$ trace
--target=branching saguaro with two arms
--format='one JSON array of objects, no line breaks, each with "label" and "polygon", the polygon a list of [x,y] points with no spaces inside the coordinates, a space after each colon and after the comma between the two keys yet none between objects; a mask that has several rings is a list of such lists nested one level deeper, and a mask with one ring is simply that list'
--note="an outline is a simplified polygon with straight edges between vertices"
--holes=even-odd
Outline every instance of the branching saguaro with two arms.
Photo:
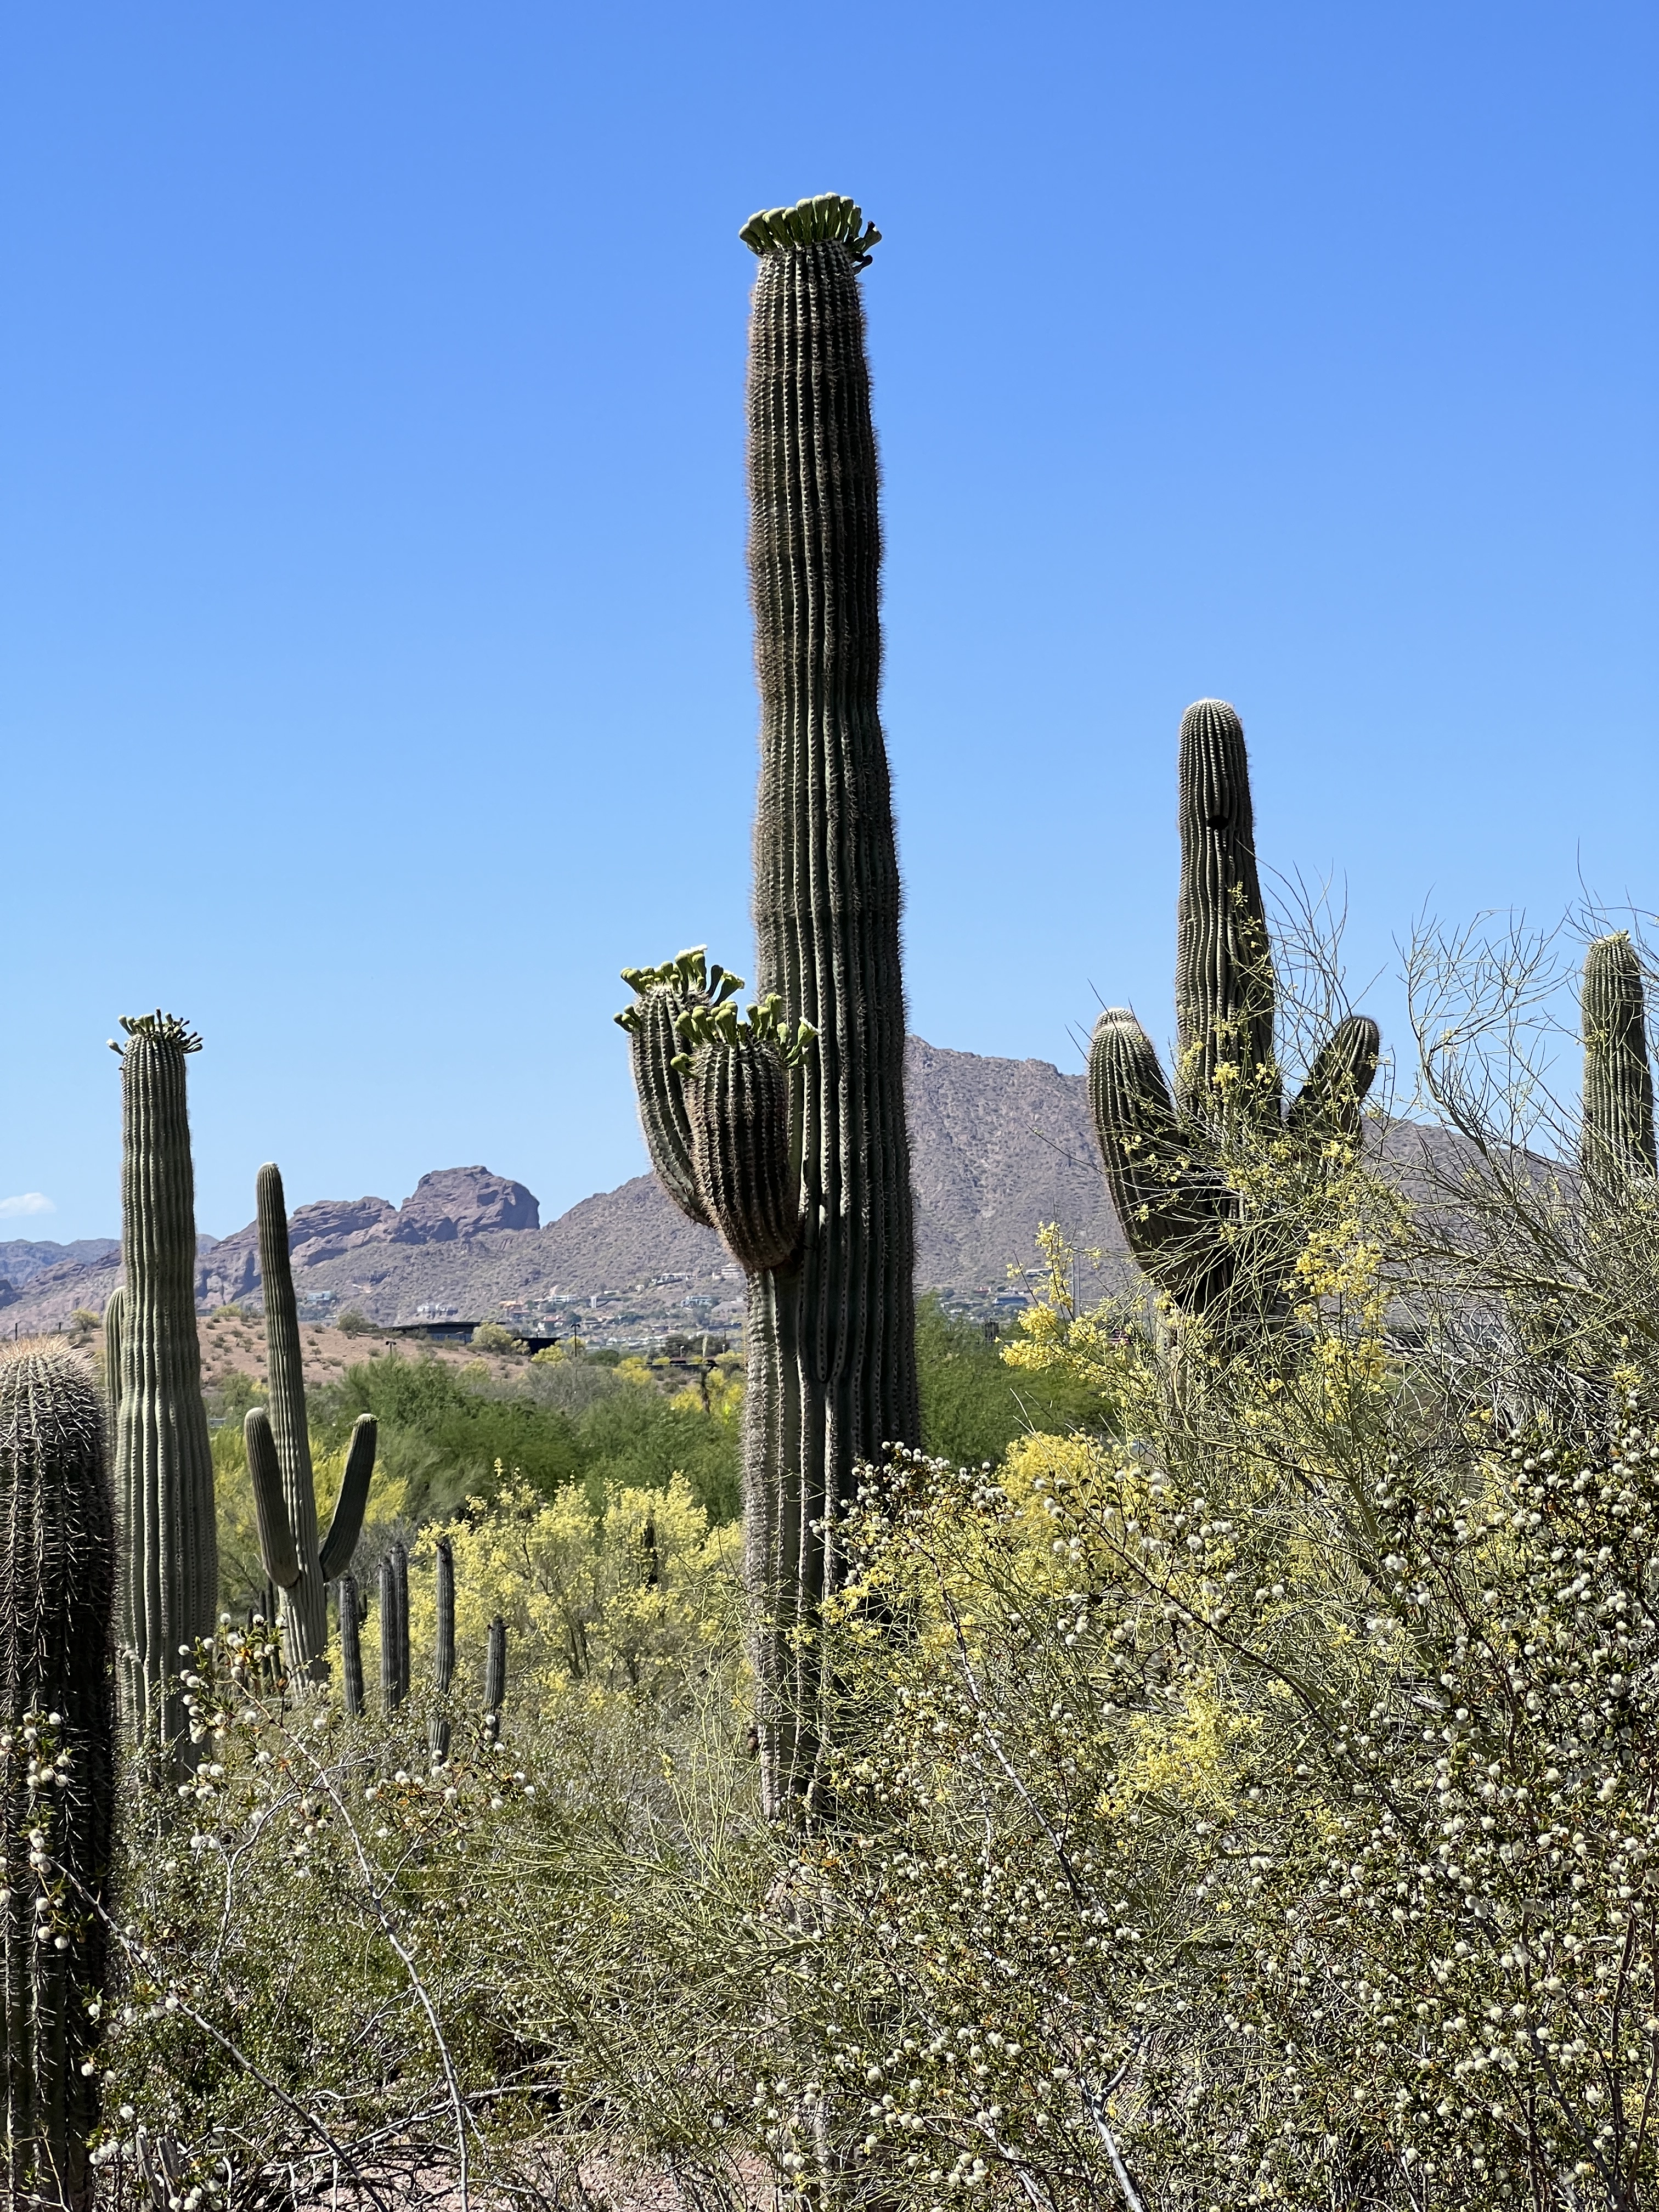
[{"label": "branching saguaro with two arms", "polygon": [[175,1683],[184,1651],[214,1633],[217,1609],[218,1551],[212,1459],[201,1386],[195,1302],[196,1240],[185,1064],[201,1042],[184,1022],[160,1012],[121,1021],[127,1044],[112,1046],[121,1055],[123,1097],[122,1249],[125,1282],[121,1310],[106,1340],[118,1355],[118,1373],[108,1378],[116,1436],[116,1490],[125,1553],[120,1636],[125,1694],[133,1733],[177,1744],[188,1732]]},{"label": "branching saguaro with two arms", "polygon": [[258,1171],[256,1198],[269,1375],[270,1411],[255,1407],[246,1416],[245,1431],[264,1571],[278,1590],[285,1661],[295,1681],[319,1678],[325,1669],[328,1635],[326,1587],[348,1572],[363,1525],[376,1452],[377,1426],[373,1415],[361,1415],[354,1425],[338,1497],[327,1534],[321,1541],[309,1439],[297,1304],[293,1282],[283,1187],[277,1166],[268,1163]]},{"label": "branching saguaro with two arms", "polygon": [[743,985],[692,952],[661,968],[626,972],[637,1000],[620,1018],[631,1035],[642,1123],[659,1177],[683,1212],[719,1229],[748,1280],[748,1372],[744,1413],[745,1565],[758,1626],[755,1661],[763,1801],[774,1818],[823,1805],[825,1698],[812,1624],[837,1575],[833,1511],[854,1493],[856,1465],[917,1438],[911,1188],[904,1107],[899,881],[879,692],[878,473],[858,277],[878,237],[850,200],[832,194],[754,216],[741,234],[761,262],[752,301],[749,385],[750,559],[762,717],[754,893],[759,999],[741,1018],[732,999]]},{"label": "branching saguaro with two arms", "polygon": [[1295,1255],[1253,1208],[1230,1171],[1229,1153],[1285,1135],[1314,1144],[1358,1138],[1362,1107],[1378,1066],[1380,1033],[1368,1017],[1346,1015],[1319,1053],[1287,1112],[1275,1044],[1275,978],[1256,861],[1248,759],[1242,723],[1230,704],[1208,699],[1189,706],[1181,722],[1179,772],[1180,881],[1176,999],[1178,1054],[1173,1096],[1152,1042],[1131,1010],[1109,1007],[1096,1023],[1090,1057],[1091,1101],[1107,1181],[1132,1254],[1180,1315],[1200,1317],[1224,1351],[1284,1310],[1285,1276]]}]

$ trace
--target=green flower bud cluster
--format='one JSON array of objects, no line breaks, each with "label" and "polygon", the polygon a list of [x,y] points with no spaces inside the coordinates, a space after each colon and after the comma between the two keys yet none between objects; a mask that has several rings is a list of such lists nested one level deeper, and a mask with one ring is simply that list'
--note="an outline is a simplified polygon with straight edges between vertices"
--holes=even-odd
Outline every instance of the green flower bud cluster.
[{"label": "green flower bud cluster", "polygon": [[732,1052],[747,1042],[773,1048],[787,1069],[802,1066],[817,1032],[804,1020],[792,1026],[782,1012],[781,996],[775,993],[749,1006],[746,1018],[740,1018],[735,1005],[727,1000],[693,1005],[679,1016],[675,1027],[684,1048],[670,1064],[683,1076],[694,1073],[696,1055],[701,1048],[717,1046]]},{"label": "green flower bud cluster", "polygon": [[845,195],[827,193],[799,200],[793,208],[775,208],[757,212],[740,228],[739,238],[758,256],[773,251],[822,242],[841,242],[847,246],[857,268],[867,265],[872,251],[883,234],[872,225],[864,229],[861,209]]},{"label": "green flower bud cluster", "polygon": [[655,992],[663,990],[677,1000],[719,1006],[745,988],[744,980],[716,964],[707,963],[705,945],[683,951],[672,960],[654,967],[633,968],[621,971],[622,980],[639,995],[635,1003],[613,1017],[618,1025],[631,1035],[639,1031],[644,1018],[643,1003]]}]

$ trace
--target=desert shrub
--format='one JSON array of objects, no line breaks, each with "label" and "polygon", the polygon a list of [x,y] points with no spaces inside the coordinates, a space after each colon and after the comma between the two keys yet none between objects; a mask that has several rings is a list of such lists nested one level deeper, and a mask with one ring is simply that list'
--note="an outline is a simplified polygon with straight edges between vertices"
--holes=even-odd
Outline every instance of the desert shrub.
[{"label": "desert shrub", "polygon": [[474,1347],[479,1351],[498,1353],[517,1353],[525,1352],[526,1347],[522,1340],[498,1323],[485,1322],[478,1324],[473,1329],[471,1340]]},{"label": "desert shrub", "polygon": [[1002,1340],[988,1340],[982,1328],[948,1314],[934,1293],[917,1302],[917,1360],[921,1413],[921,1446],[926,1452],[960,1465],[998,1464],[1015,1438],[1033,1431],[1066,1433],[1078,1426],[1110,1425],[1113,1412],[1097,1387],[1054,1369],[1025,1374],[1010,1368],[1002,1357]]}]

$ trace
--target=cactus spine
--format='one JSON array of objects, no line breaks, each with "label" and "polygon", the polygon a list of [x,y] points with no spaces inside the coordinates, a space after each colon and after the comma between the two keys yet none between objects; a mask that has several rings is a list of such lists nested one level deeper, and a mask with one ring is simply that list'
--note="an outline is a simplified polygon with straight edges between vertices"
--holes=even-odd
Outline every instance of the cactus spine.
[{"label": "cactus spine", "polygon": [[1613,1196],[1635,1177],[1653,1177],[1656,1172],[1654,1095],[1646,1034],[1644,988],[1640,961],[1627,932],[1616,932],[1595,940],[1586,951],[1580,1009],[1584,1052],[1580,1156],[1584,1176],[1604,1197]]},{"label": "cactus spine", "polygon": [[[646,1135],[665,1186],[693,1218],[714,1220],[748,1274],[748,1370],[744,1411],[745,1561],[759,1630],[754,1654],[763,1802],[774,1818],[822,1800],[823,1711],[811,1621],[837,1576],[833,1515],[854,1491],[856,1465],[917,1437],[911,1193],[904,1103],[899,882],[885,748],[880,723],[878,475],[857,275],[878,236],[849,199],[825,195],[753,217],[742,234],[761,261],[752,301],[749,386],[750,560],[762,721],[753,892],[760,1001],[741,1024],[696,956],[625,976],[641,995],[629,1012]],[[666,1056],[657,1040],[672,1019],[687,1052]]]},{"label": "cactus spine", "polygon": [[[377,1431],[374,1416],[361,1415],[353,1428],[340,1492],[327,1536],[319,1543],[314,1476],[310,1449],[297,1305],[293,1283],[283,1188],[277,1166],[268,1163],[258,1171],[256,1200],[269,1373],[270,1428],[278,1480],[276,1496],[258,1507],[262,1550],[267,1573],[279,1589],[284,1656],[291,1675],[298,1680],[321,1676],[328,1639],[327,1586],[348,1569],[362,1529],[374,1463]],[[258,1495],[261,1474],[272,1462],[264,1460],[257,1472],[251,1448],[249,1463]],[[276,1553],[264,1550],[268,1532]]]},{"label": "cactus spine", "polygon": [[79,2212],[92,2201],[86,2142],[99,2117],[99,2081],[91,2063],[107,1950],[100,1910],[112,1855],[115,1762],[112,1630],[116,1565],[112,1504],[106,1470],[103,1421],[92,1378],[78,1361],[57,1352],[27,1351],[0,1362],[0,1683],[3,1683],[5,2021],[0,2061],[5,2084],[9,2203]]},{"label": "cactus spine", "polygon": [[186,1059],[201,1043],[184,1022],[160,1012],[122,1021],[123,1132],[122,1207],[125,1308],[118,1322],[119,1373],[112,1397],[116,1406],[116,1487],[126,1549],[121,1637],[127,1706],[134,1732],[177,1742],[186,1732],[182,1706],[168,1683],[178,1673],[181,1650],[212,1635],[216,1614],[218,1562],[212,1462],[201,1388],[195,1305],[196,1237],[186,1093]]},{"label": "cactus spine", "polygon": [[1364,1102],[1378,1067],[1380,1034],[1370,1018],[1349,1014],[1332,1031],[1287,1113],[1274,1043],[1275,983],[1256,860],[1248,758],[1240,718],[1226,702],[1206,699],[1189,707],[1182,720],[1178,776],[1181,863],[1176,972],[1177,1064],[1173,1098],[1150,1040],[1129,1009],[1109,1008],[1097,1020],[1090,1054],[1091,1098],[1105,1175],[1131,1252],[1178,1312],[1205,1317],[1224,1350],[1285,1310],[1285,1275],[1293,1256],[1274,1224],[1255,1218],[1227,1174],[1227,1152],[1283,1133],[1312,1141],[1358,1139]]}]

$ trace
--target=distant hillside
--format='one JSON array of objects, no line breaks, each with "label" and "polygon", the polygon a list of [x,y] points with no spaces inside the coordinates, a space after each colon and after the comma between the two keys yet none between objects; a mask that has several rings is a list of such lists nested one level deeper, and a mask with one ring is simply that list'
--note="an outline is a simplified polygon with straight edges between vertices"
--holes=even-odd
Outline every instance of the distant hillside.
[{"label": "distant hillside", "polygon": [[[380,1198],[319,1201],[296,1211],[289,1224],[297,1290],[319,1310],[355,1307],[378,1322],[415,1322],[425,1309],[477,1321],[521,1308],[589,1329],[675,1321],[718,1328],[736,1319],[742,1279],[714,1234],[685,1220],[647,1175],[582,1201],[544,1227],[530,1191],[481,1167],[429,1174],[399,1209]],[[1037,1225],[1057,1219],[1078,1245],[1121,1254],[1123,1241],[1104,1192],[1090,1124],[1085,1081],[1036,1060],[1016,1061],[942,1049],[911,1038],[907,1068],[921,1287],[984,1293],[1005,1287],[1009,1268],[1034,1266]],[[109,1245],[36,1269],[5,1315],[21,1332],[58,1326],[76,1306],[100,1310],[119,1276],[115,1247]],[[204,1309],[258,1297],[258,1243],[252,1226],[217,1243],[204,1238],[198,1265],[198,1302]]]}]

